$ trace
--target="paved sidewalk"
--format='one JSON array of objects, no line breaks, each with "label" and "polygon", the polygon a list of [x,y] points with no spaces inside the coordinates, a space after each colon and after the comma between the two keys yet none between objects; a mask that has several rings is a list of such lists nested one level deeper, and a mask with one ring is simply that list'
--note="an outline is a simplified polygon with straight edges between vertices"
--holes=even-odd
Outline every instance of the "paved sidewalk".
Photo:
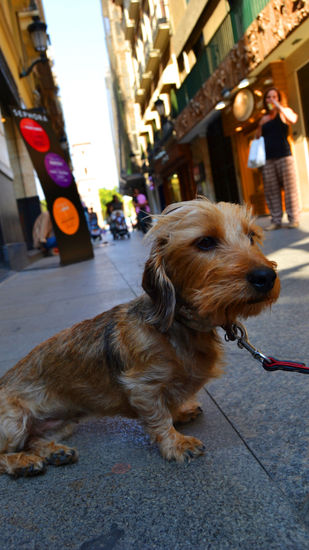
[{"label": "paved sidewalk", "polygon": [[[99,550],[225,550],[309,550],[309,480],[308,457],[309,431],[309,376],[280,372],[268,373],[243,350],[229,342],[226,346],[227,363],[225,376],[212,382],[201,392],[204,414],[181,431],[203,439],[207,450],[205,455],[186,466],[165,462],[138,422],[119,418],[98,420],[80,427],[69,442],[81,452],[78,464],[61,468],[48,468],[46,475],[35,478],[12,480],[6,476],[0,476],[0,548],[7,550],[56,550],[60,548]],[[148,250],[139,233],[134,233],[131,239],[95,247],[95,259],[61,268],[56,257],[40,259],[28,268],[5,279],[0,285],[0,372],[4,372],[37,344],[62,329],[140,294],[141,275]],[[261,350],[276,357],[309,362],[308,319],[309,293],[309,213],[304,213],[298,230],[283,229],[266,234],[265,250],[270,257],[278,262],[282,285],[281,297],[271,311],[246,322],[251,341]],[[269,220],[262,218],[258,221],[264,227]]]}]

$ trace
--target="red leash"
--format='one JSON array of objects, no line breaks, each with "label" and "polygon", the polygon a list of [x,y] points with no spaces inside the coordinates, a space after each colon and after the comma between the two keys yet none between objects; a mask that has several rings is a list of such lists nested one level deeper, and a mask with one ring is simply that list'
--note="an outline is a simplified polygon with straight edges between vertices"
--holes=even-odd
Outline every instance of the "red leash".
[{"label": "red leash", "polygon": [[249,340],[246,328],[241,323],[237,323],[227,327],[222,327],[225,331],[225,341],[233,341],[237,340],[238,347],[242,349],[244,348],[251,353],[254,359],[258,360],[262,364],[263,368],[269,372],[279,370],[297,372],[307,374],[309,374],[309,367],[305,363],[281,360],[279,360],[273,357],[266,356],[252,345]]}]

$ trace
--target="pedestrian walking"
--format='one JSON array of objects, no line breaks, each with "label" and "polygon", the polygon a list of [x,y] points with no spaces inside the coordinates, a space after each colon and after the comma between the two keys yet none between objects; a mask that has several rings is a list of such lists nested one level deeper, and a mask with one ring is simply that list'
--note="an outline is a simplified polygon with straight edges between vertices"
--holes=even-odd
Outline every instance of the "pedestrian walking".
[{"label": "pedestrian walking", "polygon": [[147,199],[146,195],[142,193],[135,187],[133,194],[133,201],[138,221],[138,225],[144,234],[148,231],[150,224],[150,208]]}]

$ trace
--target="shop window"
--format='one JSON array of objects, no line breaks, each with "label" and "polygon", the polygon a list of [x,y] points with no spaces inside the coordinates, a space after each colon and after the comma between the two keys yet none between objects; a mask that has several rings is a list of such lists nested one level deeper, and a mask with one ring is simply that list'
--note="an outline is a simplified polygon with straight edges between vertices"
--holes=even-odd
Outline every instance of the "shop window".
[{"label": "shop window", "polygon": [[216,200],[211,186],[206,177],[204,164],[205,163],[201,162],[193,166],[193,175],[194,181],[196,185],[196,195],[203,195],[211,200]]},{"label": "shop window", "polygon": [[180,183],[179,178],[177,173],[174,173],[170,178],[169,176],[168,183],[169,193],[171,200],[171,202],[179,202],[182,200],[181,193]]},{"label": "shop window", "polygon": [[205,46],[204,40],[203,33],[201,33],[198,39],[195,43],[192,49],[193,49],[196,58],[197,60],[202,53],[203,53]]}]

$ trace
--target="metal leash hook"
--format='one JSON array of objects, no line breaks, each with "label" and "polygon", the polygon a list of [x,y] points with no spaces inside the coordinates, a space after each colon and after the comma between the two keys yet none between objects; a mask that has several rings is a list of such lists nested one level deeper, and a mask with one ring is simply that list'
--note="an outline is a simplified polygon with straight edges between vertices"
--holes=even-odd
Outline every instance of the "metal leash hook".
[{"label": "metal leash hook", "polygon": [[265,370],[269,371],[283,370],[309,374],[309,367],[304,363],[289,361],[279,360],[273,357],[266,356],[251,344],[249,340],[247,330],[242,324],[238,322],[227,327],[222,327],[225,331],[225,339],[227,342],[237,340],[237,344],[240,349],[244,348],[251,353],[254,359],[258,360],[262,365]]}]

